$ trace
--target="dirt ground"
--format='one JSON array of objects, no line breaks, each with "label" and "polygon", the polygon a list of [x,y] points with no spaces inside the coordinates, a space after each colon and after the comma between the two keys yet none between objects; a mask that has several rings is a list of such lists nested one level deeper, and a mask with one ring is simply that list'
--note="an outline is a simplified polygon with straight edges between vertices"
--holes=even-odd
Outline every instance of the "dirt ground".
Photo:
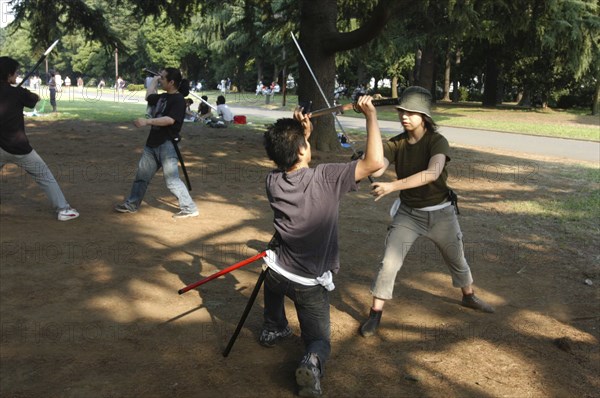
[{"label": "dirt ground", "polygon": [[[218,130],[186,123],[182,148],[201,217],[173,221],[178,203],[165,187],[160,171],[150,186],[143,206],[137,214],[118,214],[112,208],[128,193],[147,132],[130,125],[29,120],[28,133],[32,144],[52,168],[71,205],[81,212],[79,220],[57,222],[45,197],[31,179],[14,166],[6,166],[1,173],[1,317],[0,396],[7,397],[291,397],[295,395],[294,370],[303,350],[294,309],[288,301],[288,316],[295,335],[271,350],[257,345],[262,315],[262,293],[258,298],[228,358],[222,356],[260,272],[260,263],[249,265],[180,296],[177,290],[262,250],[272,235],[272,217],[264,191],[264,176],[271,167],[262,150],[261,130],[247,125]],[[387,304],[378,336],[365,340],[356,331],[368,312],[370,301],[369,287],[382,252],[392,197],[374,203],[366,186],[344,198],[340,214],[341,271],[332,294],[332,353],[322,385],[326,397],[593,397],[600,391],[599,290],[600,281],[597,218],[577,227],[554,218],[540,218],[519,203],[531,200],[560,207],[567,199],[590,188],[566,161],[454,146],[450,183],[460,195],[460,220],[478,294],[497,308],[495,315],[478,313],[459,306],[460,292],[451,287],[450,277],[436,249],[427,241],[416,243],[397,279],[394,299]],[[313,162],[348,161],[349,153],[315,154]]]}]

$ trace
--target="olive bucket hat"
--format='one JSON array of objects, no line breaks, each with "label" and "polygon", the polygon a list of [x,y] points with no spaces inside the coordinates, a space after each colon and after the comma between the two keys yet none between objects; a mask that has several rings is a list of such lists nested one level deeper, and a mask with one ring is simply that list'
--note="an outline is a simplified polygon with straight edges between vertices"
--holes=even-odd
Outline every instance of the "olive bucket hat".
[{"label": "olive bucket hat", "polygon": [[395,108],[411,112],[416,112],[424,114],[427,116],[431,117],[431,105],[432,97],[429,91],[422,87],[416,86],[412,86],[405,89],[401,97],[400,102]]}]

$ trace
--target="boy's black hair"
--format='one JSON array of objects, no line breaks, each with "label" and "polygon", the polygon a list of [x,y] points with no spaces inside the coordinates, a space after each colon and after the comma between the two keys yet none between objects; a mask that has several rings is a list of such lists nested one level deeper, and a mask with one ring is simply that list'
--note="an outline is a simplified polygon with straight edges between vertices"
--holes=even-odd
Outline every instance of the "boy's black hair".
[{"label": "boy's black hair", "polygon": [[275,162],[279,169],[283,171],[288,170],[299,161],[298,155],[299,149],[307,147],[304,134],[304,130],[300,122],[291,118],[280,118],[273,124],[269,126],[263,137],[263,142],[269,159]]},{"label": "boy's black hair", "polygon": [[182,75],[180,70],[176,68],[163,68],[166,72],[166,77],[168,81],[174,81],[176,89],[185,97],[189,94],[189,82],[187,79],[183,79]]},{"label": "boy's black hair", "polygon": [[14,74],[17,70],[19,66],[19,62],[14,59],[3,55],[0,59],[0,81],[7,82],[9,76]]},{"label": "boy's black hair", "polygon": [[217,98],[217,102],[216,100],[217,105],[225,104],[226,102],[225,97],[223,95],[219,95]]}]

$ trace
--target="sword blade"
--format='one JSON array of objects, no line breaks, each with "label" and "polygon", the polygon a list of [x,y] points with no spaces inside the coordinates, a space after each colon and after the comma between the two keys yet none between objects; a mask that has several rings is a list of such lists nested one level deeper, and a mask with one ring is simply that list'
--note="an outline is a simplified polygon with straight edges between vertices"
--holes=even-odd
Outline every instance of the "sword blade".
[{"label": "sword blade", "polygon": [[347,110],[353,109],[354,105],[353,103],[347,103],[349,104],[340,105],[332,107],[320,109],[315,111],[310,112],[308,113],[313,117],[317,117],[333,113],[338,113],[336,112],[342,113]]},{"label": "sword blade", "polygon": [[[347,103],[349,104],[340,105],[333,107],[325,108],[310,112],[311,117],[317,117],[332,113],[336,113],[338,112],[342,113],[347,110],[353,109],[355,104],[353,103]],[[396,98],[384,98],[386,99],[372,100],[373,106],[378,107],[383,106],[394,105],[398,105],[400,99]]]}]

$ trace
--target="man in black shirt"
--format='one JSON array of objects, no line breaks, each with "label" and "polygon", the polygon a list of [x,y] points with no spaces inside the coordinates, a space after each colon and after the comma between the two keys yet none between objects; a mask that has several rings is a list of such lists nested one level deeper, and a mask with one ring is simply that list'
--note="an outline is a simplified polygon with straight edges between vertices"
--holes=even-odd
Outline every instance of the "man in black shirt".
[{"label": "man in black shirt", "polygon": [[78,217],[79,213],[69,205],[52,173],[44,161],[31,146],[25,133],[23,107],[33,108],[40,99],[37,95],[21,87],[12,87],[16,82],[18,62],[10,57],[2,56],[0,60],[0,170],[7,163],[13,163],[24,169],[45,192],[57,213],[58,220],[67,221]]},{"label": "man in black shirt", "polygon": [[296,109],[293,119],[288,118],[280,119],[264,133],[265,148],[269,158],[275,162],[277,169],[269,173],[266,180],[267,195],[274,214],[273,222],[278,238],[278,245],[267,253],[265,260],[269,268],[265,279],[264,298],[264,322],[259,341],[262,346],[273,347],[279,339],[292,335],[285,312],[284,297],[288,297],[294,302],[305,347],[305,353],[295,373],[299,396],[319,397],[322,393],[320,381],[331,350],[329,297],[328,292],[334,289],[333,275],[339,271],[338,224],[339,205],[343,194],[357,190],[357,182],[383,167],[383,148],[375,109],[369,96],[363,96],[356,104],[366,117],[367,129],[367,144],[364,158],[347,163],[320,164],[313,168],[309,164],[312,158],[309,140],[312,130],[310,116],[302,114],[301,109]]},{"label": "man in black shirt", "polygon": [[[175,147],[180,138],[179,134],[183,123],[186,108],[185,97],[189,92],[189,84],[187,80],[182,78],[181,72],[174,68],[164,68],[159,76],[154,77],[147,88],[146,99],[151,109],[151,118],[146,119],[140,118],[133,121],[136,127],[152,126],[147,139],[129,197],[121,204],[115,206],[115,210],[122,213],[135,213],[140,206],[148,186],[155,173],[162,167],[167,188],[179,199],[180,211],[172,216],[176,219],[199,216],[198,210],[185,185],[179,177],[178,164],[178,159]],[[159,82],[166,93],[157,94],[157,86]]]}]

